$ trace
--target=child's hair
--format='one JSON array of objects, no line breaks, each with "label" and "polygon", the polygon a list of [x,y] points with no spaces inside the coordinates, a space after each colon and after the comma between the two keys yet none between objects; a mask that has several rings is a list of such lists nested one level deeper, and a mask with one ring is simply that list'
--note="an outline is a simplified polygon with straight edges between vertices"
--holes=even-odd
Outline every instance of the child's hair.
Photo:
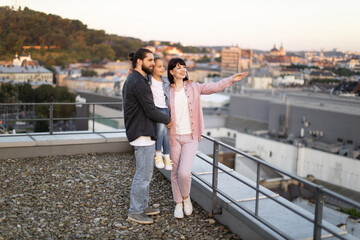
[{"label": "child's hair", "polygon": [[[173,58],[169,61],[168,66],[168,78],[171,84],[174,83],[174,78],[170,72],[172,70],[178,65],[181,65],[186,67],[186,64],[183,59],[179,58]],[[184,81],[189,80],[188,77],[187,72],[186,75],[184,79],[182,80]]]},{"label": "child's hair", "polygon": [[162,60],[164,63],[164,61],[161,57],[157,56],[154,57],[154,62],[156,62],[158,60]]},{"label": "child's hair", "polygon": [[128,55],[129,59],[132,63],[132,68],[135,69],[136,67],[137,60],[139,59],[143,60],[146,56],[147,53],[151,53],[152,55],[152,51],[148,50],[150,49],[142,48],[137,49],[135,52],[133,52]]}]

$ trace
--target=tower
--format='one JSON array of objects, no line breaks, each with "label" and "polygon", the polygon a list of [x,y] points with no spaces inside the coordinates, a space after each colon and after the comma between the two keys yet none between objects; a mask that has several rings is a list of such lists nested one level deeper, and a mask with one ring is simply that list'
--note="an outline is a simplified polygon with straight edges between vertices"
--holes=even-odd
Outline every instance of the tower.
[{"label": "tower", "polygon": [[18,11],[19,7],[18,0],[12,0],[11,2],[11,6],[14,10]]}]

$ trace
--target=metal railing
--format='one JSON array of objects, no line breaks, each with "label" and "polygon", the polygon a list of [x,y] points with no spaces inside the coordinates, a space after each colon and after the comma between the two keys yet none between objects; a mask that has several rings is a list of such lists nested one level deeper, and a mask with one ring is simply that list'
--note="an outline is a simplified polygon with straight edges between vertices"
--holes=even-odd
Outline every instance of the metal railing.
[{"label": "metal railing", "polygon": [[[62,121],[85,120],[92,120],[92,132],[81,132],[81,134],[88,133],[101,133],[101,131],[95,131],[95,124],[96,120],[103,119],[123,119],[123,116],[111,117],[96,117],[96,105],[122,105],[122,102],[104,102],[82,103],[64,103],[52,102],[50,103],[0,103],[0,118],[2,125],[6,125],[9,122],[16,122],[20,121],[25,122],[48,121],[49,125],[49,131],[44,133],[52,135],[55,133],[62,134],[74,134],[79,133],[74,131],[69,133],[70,132],[63,133],[62,131],[54,132],[54,123],[57,121]],[[92,116],[80,117],[54,117],[54,108],[58,106],[81,106],[83,105],[91,107],[92,111]],[[31,108],[33,109],[28,112],[32,112],[35,117],[35,108],[39,106],[49,106],[48,111],[48,117],[38,118],[39,117],[31,118],[7,118],[8,115],[13,115],[18,114],[18,112],[25,109]],[[26,136],[38,133],[31,132],[24,134],[16,134],[16,136]],[[0,134],[0,136],[11,136],[14,134]],[[105,132],[111,132],[110,130]],[[113,132],[118,132],[117,130]]]},{"label": "metal railing", "polygon": [[[286,239],[293,239],[264,219],[259,216],[259,194],[262,194],[289,210],[309,221],[314,224],[313,231],[313,239],[321,239],[321,230],[323,229],[327,231],[340,239],[345,239],[345,238],[322,224],[323,216],[323,208],[325,204],[325,196],[330,196],[342,202],[350,205],[360,210],[360,204],[350,199],[344,197],[321,186],[282,170],[246,153],[206,135],[202,135],[202,137],[212,142],[213,142],[213,163],[198,154],[199,155],[196,156],[214,167],[212,172],[213,176],[211,185],[192,172],[194,177],[212,189],[212,210],[213,214],[221,214],[221,208],[217,201],[217,194],[221,195],[269,228]],[[315,207],[314,220],[295,209],[278,200],[277,198],[270,195],[266,192],[260,189],[260,166],[264,166],[284,175],[292,179],[294,179],[315,191]],[[229,172],[218,164],[219,158],[218,154],[219,152],[219,146],[221,146],[245,157],[256,163],[256,187],[253,186]],[[218,186],[218,172],[219,170],[246,185],[256,191],[255,206],[254,212],[239,204],[236,200],[229,196],[216,186]]]}]

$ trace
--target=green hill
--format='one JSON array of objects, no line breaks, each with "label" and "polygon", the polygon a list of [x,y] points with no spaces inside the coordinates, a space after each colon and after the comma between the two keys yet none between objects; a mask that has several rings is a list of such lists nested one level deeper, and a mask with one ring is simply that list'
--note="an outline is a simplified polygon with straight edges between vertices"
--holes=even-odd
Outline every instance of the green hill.
[{"label": "green hill", "polygon": [[[89,61],[94,62],[98,62],[105,58],[112,60],[118,59],[122,60],[126,59],[129,52],[145,44],[142,40],[134,38],[107,34],[102,30],[98,30],[88,29],[86,25],[77,20],[64,19],[59,16],[35,11],[25,8],[22,10],[15,11],[7,7],[0,7],[0,60],[9,59],[13,59],[15,52],[20,54],[24,51],[23,46],[41,46],[41,49],[27,49],[26,51],[31,54],[33,59],[39,60],[41,64],[50,65],[64,65],[71,63]],[[50,49],[51,46],[55,46],[55,49]]]}]

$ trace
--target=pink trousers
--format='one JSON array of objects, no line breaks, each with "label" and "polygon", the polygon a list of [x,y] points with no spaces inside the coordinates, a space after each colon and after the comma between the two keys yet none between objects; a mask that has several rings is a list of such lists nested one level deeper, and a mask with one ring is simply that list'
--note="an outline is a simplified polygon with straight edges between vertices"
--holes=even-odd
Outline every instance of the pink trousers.
[{"label": "pink trousers", "polygon": [[184,197],[189,196],[191,187],[191,179],[192,177],[191,172],[193,164],[196,154],[198,146],[198,139],[193,139],[191,134],[187,134],[185,135],[176,135],[176,144],[170,147],[170,157],[172,161],[172,166],[171,181],[173,196],[175,202],[182,202]]}]

